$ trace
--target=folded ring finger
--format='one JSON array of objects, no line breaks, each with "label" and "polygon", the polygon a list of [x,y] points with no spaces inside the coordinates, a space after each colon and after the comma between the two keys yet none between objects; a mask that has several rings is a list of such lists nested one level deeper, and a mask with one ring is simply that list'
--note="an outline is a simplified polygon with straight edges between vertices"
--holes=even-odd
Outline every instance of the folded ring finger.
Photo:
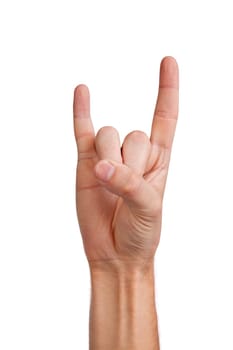
[{"label": "folded ring finger", "polygon": [[135,171],[137,174],[142,175],[145,173],[147,164],[151,149],[151,145],[150,141],[148,137],[144,132],[140,131],[133,131],[127,135],[123,143],[122,148],[122,156],[124,164],[125,164]]}]

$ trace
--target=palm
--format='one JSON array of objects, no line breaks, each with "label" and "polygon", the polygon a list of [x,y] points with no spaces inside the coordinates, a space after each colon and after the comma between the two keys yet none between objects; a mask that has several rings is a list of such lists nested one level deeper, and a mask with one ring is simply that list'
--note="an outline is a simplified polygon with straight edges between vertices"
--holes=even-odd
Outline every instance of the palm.
[{"label": "palm", "polygon": [[75,92],[74,108],[75,134],[78,146],[79,156],[77,171],[77,210],[80,228],[86,253],[89,260],[97,260],[121,258],[140,254],[144,256],[153,255],[159,241],[161,226],[161,212],[153,213],[149,210],[133,210],[122,197],[110,192],[103,187],[94,174],[94,167],[102,159],[110,159],[126,165],[150,184],[153,195],[157,197],[158,203],[162,201],[167,175],[172,143],[176,122],[178,95],[177,82],[178,76],[176,67],[170,58],[166,65],[161,65],[160,86],[159,94],[152,125],[152,131],[150,139],[142,132],[134,132],[127,135],[121,149],[118,135],[115,129],[108,127],[103,128],[95,135],[90,116],[89,90],[84,86],[80,87]]}]

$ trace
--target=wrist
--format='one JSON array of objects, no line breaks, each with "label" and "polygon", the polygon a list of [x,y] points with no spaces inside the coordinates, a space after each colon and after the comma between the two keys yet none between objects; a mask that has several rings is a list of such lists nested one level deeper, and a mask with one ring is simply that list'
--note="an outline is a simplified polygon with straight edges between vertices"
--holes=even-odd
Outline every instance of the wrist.
[{"label": "wrist", "polygon": [[[124,350],[127,349],[137,350],[146,349],[158,349],[158,340],[157,319],[155,303],[154,282],[154,268],[153,259],[142,262],[125,261],[113,260],[106,262],[95,261],[90,264],[91,280],[92,287],[91,296],[90,323],[90,332],[92,336],[90,340],[90,349],[99,349],[103,350],[113,348],[108,344],[114,344],[114,349]],[[95,343],[95,347],[91,345]]]},{"label": "wrist", "polygon": [[106,276],[118,278],[120,277],[128,279],[138,279],[148,277],[154,274],[154,257],[146,259],[119,259],[97,260],[88,260],[90,272],[92,278],[96,278],[98,276],[102,276],[106,275]]}]

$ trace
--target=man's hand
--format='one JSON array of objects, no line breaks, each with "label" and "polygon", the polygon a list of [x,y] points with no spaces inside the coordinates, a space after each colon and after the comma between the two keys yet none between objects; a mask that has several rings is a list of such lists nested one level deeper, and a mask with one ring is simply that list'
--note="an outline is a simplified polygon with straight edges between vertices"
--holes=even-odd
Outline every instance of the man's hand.
[{"label": "man's hand", "polygon": [[150,139],[143,131],[133,131],[127,135],[121,147],[117,130],[110,126],[102,127],[95,136],[90,114],[90,97],[88,88],[84,85],[77,86],[74,92],[74,130],[78,148],[77,183],[77,213],[85,250],[89,262],[94,261],[144,259],[153,257],[159,242],[161,229],[162,204],[173,140],[176,126],[178,111],[178,67],[174,58],[166,57],[161,61],[159,89],[157,101],[153,118]]},{"label": "man's hand", "polygon": [[156,309],[155,302],[153,258],[160,238],[162,215],[162,205],[178,111],[178,67],[176,61],[170,57],[166,57],[161,61],[159,91],[152,124],[150,139],[142,131],[133,131],[127,135],[121,147],[117,130],[111,127],[103,127],[95,134],[90,115],[90,98],[88,88],[84,85],[79,85],[74,91],[74,127],[78,150],[77,180],[76,185],[77,213],[85,250],[90,268],[92,285],[90,315],[90,350],[106,350],[110,349],[121,350],[159,350],[159,340]]}]

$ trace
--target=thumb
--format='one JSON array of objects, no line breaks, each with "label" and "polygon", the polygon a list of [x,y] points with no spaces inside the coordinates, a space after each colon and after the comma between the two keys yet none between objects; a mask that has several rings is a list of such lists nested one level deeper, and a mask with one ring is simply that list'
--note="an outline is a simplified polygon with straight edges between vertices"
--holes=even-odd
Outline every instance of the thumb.
[{"label": "thumb", "polygon": [[136,173],[130,168],[124,164],[120,163],[110,160],[100,160],[96,165],[94,169],[95,174],[101,185],[111,192],[123,198],[128,204],[131,207],[139,209],[152,210],[153,214],[154,213],[159,211],[161,207],[161,200],[159,193],[141,176]]}]

